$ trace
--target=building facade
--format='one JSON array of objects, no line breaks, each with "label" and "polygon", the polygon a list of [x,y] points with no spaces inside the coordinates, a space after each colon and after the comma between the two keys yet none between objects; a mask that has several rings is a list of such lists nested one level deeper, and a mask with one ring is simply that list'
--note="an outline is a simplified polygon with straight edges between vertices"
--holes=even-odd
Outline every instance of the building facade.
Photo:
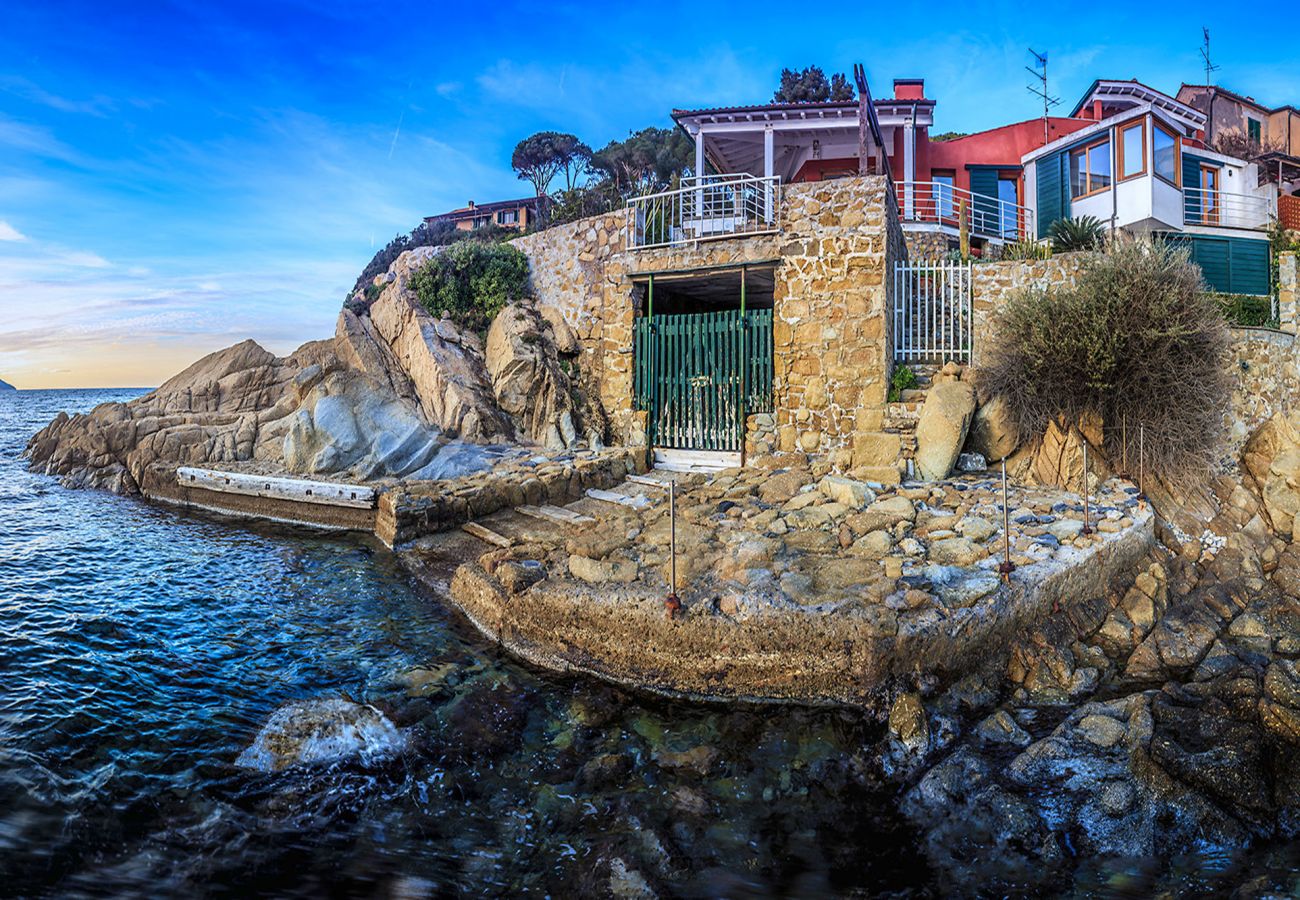
[{"label": "building facade", "polygon": [[464,207],[441,214],[425,217],[423,221],[427,227],[450,222],[457,230],[468,231],[494,226],[526,232],[537,220],[538,198],[532,197],[515,200],[500,201],[484,204],[477,204],[472,200]]}]

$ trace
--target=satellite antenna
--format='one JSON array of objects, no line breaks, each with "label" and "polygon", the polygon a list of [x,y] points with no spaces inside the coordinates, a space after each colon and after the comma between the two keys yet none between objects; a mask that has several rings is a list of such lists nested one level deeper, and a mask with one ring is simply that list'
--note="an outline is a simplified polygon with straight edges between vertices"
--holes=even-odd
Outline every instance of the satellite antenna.
[{"label": "satellite antenna", "polygon": [[1203,59],[1205,72],[1205,83],[1207,88],[1211,86],[1212,82],[1211,74],[1221,67],[1212,63],[1210,53],[1210,32],[1208,27],[1203,27],[1203,44],[1200,50],[1200,53]]},{"label": "satellite antenna", "polygon": [[1050,107],[1060,104],[1060,99],[1051,95],[1049,91],[1047,70],[1048,54],[1045,52],[1040,54],[1029,47],[1029,51],[1036,61],[1033,67],[1025,66],[1026,69],[1039,83],[1027,85],[1027,91],[1042,99],[1043,105],[1044,146],[1049,142],[1049,113]]}]

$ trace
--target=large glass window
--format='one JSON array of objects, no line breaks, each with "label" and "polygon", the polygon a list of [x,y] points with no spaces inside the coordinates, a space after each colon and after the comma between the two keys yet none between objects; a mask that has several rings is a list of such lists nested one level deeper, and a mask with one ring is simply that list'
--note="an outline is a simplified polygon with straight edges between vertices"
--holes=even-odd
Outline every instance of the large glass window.
[{"label": "large glass window", "polygon": [[1173,184],[1178,185],[1178,141],[1176,136],[1158,124],[1153,127],[1153,169],[1155,174]]},{"label": "large glass window", "polygon": [[1077,198],[1089,195],[1109,188],[1112,178],[1110,158],[1110,139],[1105,139],[1070,153],[1070,171],[1071,197]]},{"label": "large glass window", "polygon": [[1018,236],[1019,214],[1018,178],[1000,177],[998,183],[999,217],[1000,233],[1005,238],[1014,238]]},{"label": "large glass window", "polygon": [[1142,174],[1146,171],[1145,148],[1145,120],[1122,127],[1120,131],[1120,178],[1124,179],[1134,177]]},{"label": "large glass window", "polygon": [[934,188],[934,201],[939,219],[954,217],[954,174],[933,173],[932,177]]}]

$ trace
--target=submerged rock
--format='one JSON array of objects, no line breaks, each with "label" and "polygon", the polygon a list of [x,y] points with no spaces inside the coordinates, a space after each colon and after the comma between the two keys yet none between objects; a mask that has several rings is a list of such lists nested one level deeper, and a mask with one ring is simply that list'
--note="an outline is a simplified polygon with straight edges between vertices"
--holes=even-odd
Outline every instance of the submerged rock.
[{"label": "submerged rock", "polygon": [[264,772],[278,771],[297,765],[329,762],[358,756],[367,761],[384,758],[402,750],[404,738],[393,723],[375,708],[337,698],[302,701],[284,706],[274,713],[252,743],[236,760],[236,766]]}]

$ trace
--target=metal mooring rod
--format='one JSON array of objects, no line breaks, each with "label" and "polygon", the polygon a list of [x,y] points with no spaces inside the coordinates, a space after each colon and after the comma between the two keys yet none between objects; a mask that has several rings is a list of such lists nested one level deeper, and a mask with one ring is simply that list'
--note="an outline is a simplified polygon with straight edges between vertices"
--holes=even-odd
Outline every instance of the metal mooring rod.
[{"label": "metal mooring rod", "polygon": [[1145,510],[1146,498],[1144,487],[1145,474],[1144,471],[1144,438],[1145,428],[1144,423],[1140,423],[1139,428],[1139,465],[1138,496],[1140,508]]},{"label": "metal mooring rod", "polygon": [[1090,524],[1089,491],[1088,478],[1088,450],[1089,446],[1087,438],[1081,434],[1083,438],[1082,456],[1083,460],[1082,483],[1083,492],[1084,522],[1082,533],[1086,535],[1092,534],[1093,530]]},{"label": "metal mooring rod", "polygon": [[668,596],[665,600],[665,605],[668,618],[672,619],[681,608],[680,601],[676,594],[676,549],[675,526],[675,480],[670,480],[669,485],[670,539],[670,591]]},{"label": "metal mooring rod", "polygon": [[1016,568],[1011,560],[1010,549],[1009,506],[1005,456],[1001,462],[1003,506],[1004,556],[1004,561],[999,565],[998,569],[1003,581],[1009,583],[1010,575]]}]

